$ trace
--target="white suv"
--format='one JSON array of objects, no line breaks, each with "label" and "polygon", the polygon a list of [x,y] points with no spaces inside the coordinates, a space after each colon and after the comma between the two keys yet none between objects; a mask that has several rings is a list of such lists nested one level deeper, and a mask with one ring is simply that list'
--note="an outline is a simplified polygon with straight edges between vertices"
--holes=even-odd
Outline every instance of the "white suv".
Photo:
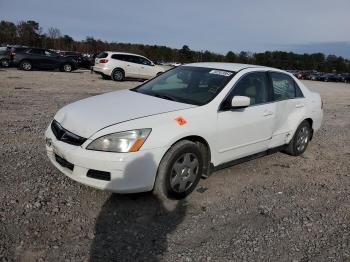
[{"label": "white suv", "polygon": [[111,92],[82,100],[66,106],[57,113],[46,132],[46,147],[49,158],[58,169],[69,177],[84,184],[102,189],[120,193],[139,192],[153,190],[159,197],[183,198],[195,188],[201,176],[207,176],[215,170],[253,158],[281,150],[295,156],[302,154],[316,131],[320,128],[323,114],[321,96],[309,90],[291,74],[278,69],[249,65],[217,63],[196,63],[170,69],[159,76],[133,89]]},{"label": "white suv", "polygon": [[156,65],[151,61],[145,57],[136,54],[117,52],[113,52],[108,51],[100,53],[95,60],[95,64],[93,67],[93,71],[102,75],[104,79],[111,78],[115,81],[121,81],[125,78],[131,78],[150,79],[160,74],[165,71],[162,67]]}]

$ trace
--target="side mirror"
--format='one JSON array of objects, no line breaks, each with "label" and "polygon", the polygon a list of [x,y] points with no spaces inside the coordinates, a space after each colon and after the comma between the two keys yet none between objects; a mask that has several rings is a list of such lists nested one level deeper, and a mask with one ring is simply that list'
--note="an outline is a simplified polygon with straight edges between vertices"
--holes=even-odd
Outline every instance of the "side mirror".
[{"label": "side mirror", "polygon": [[231,104],[232,108],[244,108],[249,106],[250,104],[250,98],[246,96],[234,96],[232,99]]},{"label": "side mirror", "polygon": [[155,63],[153,62],[151,62],[151,66],[155,66]]}]

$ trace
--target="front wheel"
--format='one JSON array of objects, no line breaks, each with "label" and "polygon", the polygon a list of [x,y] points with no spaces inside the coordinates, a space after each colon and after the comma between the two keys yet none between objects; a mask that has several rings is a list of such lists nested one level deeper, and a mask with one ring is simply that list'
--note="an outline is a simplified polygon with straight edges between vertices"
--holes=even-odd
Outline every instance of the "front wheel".
[{"label": "front wheel", "polygon": [[71,64],[67,63],[66,63],[62,65],[61,70],[63,72],[72,72],[73,68]]},{"label": "front wheel", "polygon": [[185,140],[177,143],[165,154],[159,166],[156,180],[153,192],[161,199],[183,199],[195,189],[199,181],[203,171],[203,156],[201,151],[197,144],[190,141]]},{"label": "front wheel", "polygon": [[296,131],[286,150],[287,153],[293,156],[298,156],[304,153],[307,147],[310,140],[312,131],[309,122],[305,121],[303,121],[299,126]]}]

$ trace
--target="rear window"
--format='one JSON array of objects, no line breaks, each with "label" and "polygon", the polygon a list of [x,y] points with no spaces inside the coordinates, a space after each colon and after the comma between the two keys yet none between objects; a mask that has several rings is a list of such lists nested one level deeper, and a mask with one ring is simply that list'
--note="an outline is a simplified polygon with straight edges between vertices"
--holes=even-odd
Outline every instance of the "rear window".
[{"label": "rear window", "polygon": [[99,53],[96,57],[97,58],[106,58],[108,55],[108,53],[104,52]]},{"label": "rear window", "polygon": [[12,48],[12,52],[21,53],[19,52],[24,52],[28,50],[28,48],[14,47],[16,48]]},{"label": "rear window", "polygon": [[128,61],[127,56],[126,55],[118,54],[114,54],[110,57],[113,59],[124,61]]}]

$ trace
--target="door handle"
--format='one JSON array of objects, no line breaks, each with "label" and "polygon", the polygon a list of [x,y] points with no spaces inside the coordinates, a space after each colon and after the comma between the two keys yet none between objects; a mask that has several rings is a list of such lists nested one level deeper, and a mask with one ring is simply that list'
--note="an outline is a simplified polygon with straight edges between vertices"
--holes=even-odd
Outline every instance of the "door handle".
[{"label": "door handle", "polygon": [[127,66],[130,66],[128,63]]},{"label": "door handle", "polygon": [[301,108],[305,106],[302,104],[296,104],[295,108],[296,107],[297,108]]},{"label": "door handle", "polygon": [[273,114],[273,112],[269,110],[265,110],[263,115],[266,116],[274,115]]}]

